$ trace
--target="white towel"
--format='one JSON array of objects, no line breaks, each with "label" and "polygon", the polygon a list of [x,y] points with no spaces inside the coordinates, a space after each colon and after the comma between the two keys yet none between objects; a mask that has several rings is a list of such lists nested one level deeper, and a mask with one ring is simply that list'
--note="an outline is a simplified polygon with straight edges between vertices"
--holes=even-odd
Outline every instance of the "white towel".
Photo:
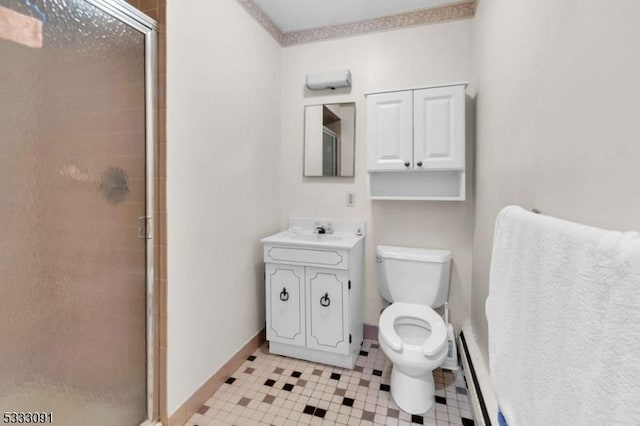
[{"label": "white towel", "polygon": [[491,376],[499,406],[510,426],[541,425],[640,425],[640,233],[607,231],[528,212],[520,207],[509,206],[499,213],[496,223],[492,257],[489,296],[485,304],[489,330],[489,355]]}]

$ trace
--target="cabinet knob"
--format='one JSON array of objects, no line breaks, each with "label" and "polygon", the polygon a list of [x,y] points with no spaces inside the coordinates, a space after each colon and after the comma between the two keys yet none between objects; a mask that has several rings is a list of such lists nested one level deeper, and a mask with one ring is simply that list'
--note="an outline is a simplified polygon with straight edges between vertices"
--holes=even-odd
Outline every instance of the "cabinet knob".
[{"label": "cabinet knob", "polygon": [[327,294],[326,292],[324,296],[320,298],[320,302],[321,306],[326,307],[328,307],[330,304],[330,300],[328,296],[328,292]]},{"label": "cabinet knob", "polygon": [[286,287],[283,287],[283,289],[280,293],[280,300],[285,302],[288,301],[289,297],[289,293],[287,292]]},{"label": "cabinet knob", "polygon": [[417,166],[420,167],[422,167],[423,164],[422,161],[418,161],[420,162],[417,162]]},{"label": "cabinet knob", "polygon": [[409,163],[408,161],[404,163],[405,167],[409,167],[410,165],[410,161]]}]

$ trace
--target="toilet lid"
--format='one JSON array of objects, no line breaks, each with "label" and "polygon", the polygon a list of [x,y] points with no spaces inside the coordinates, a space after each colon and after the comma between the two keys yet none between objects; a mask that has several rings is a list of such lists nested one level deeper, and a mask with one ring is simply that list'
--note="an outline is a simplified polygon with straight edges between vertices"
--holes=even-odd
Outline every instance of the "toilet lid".
[{"label": "toilet lid", "polygon": [[427,356],[433,356],[439,352],[446,343],[447,337],[446,327],[440,315],[429,306],[416,304],[398,302],[391,305],[382,312],[379,323],[379,327],[380,335],[387,345],[397,351],[402,351],[408,346],[397,333],[394,326],[398,318],[414,318],[426,322],[429,326],[431,330],[431,334],[421,346],[422,352]]}]

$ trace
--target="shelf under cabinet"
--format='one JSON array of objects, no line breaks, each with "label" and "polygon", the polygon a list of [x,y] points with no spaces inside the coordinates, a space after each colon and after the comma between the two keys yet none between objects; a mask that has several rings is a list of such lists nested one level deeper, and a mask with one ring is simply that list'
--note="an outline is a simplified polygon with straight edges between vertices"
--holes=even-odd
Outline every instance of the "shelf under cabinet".
[{"label": "shelf under cabinet", "polygon": [[369,198],[373,200],[417,200],[450,201],[465,201],[465,172],[461,170],[432,170],[434,171],[396,172],[369,172]]}]

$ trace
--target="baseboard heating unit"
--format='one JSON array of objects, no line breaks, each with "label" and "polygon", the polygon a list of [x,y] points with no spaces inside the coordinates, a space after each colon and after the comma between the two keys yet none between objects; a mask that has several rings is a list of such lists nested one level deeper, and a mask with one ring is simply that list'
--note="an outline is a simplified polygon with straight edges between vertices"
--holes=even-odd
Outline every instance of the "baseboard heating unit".
[{"label": "baseboard heating unit", "polygon": [[465,377],[469,393],[470,402],[473,412],[476,425],[483,426],[487,426],[498,425],[497,416],[498,409],[491,382],[488,371],[486,367],[472,331],[469,327],[463,327],[457,338],[457,343],[459,351],[460,362],[465,372]]}]

